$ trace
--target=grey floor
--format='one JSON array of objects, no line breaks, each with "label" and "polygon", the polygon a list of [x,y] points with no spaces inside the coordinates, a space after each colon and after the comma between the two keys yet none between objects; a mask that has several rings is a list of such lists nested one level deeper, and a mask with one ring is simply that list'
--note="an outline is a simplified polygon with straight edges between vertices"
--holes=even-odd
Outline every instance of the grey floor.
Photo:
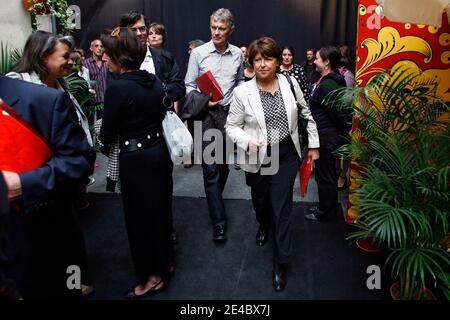
[{"label": "grey floor", "polygon": [[[175,165],[173,174],[174,180],[174,196],[201,198],[205,198],[201,165],[195,165],[190,168],[185,168],[181,165]],[[245,173],[241,170],[235,170],[234,165],[230,165],[230,172],[223,195],[224,199],[245,200],[251,200],[250,189],[245,183]],[[107,157],[98,152],[97,157],[98,166],[93,176],[96,180],[94,184],[88,187],[88,192],[99,193],[104,193],[106,188],[105,172],[107,165]],[[300,198],[298,174],[294,187],[294,202],[308,202],[306,203],[318,202],[318,197],[317,186],[313,174],[308,185],[307,192],[304,199]],[[347,201],[347,192],[339,192],[339,202],[342,207],[342,212],[345,212]]]},{"label": "grey floor", "polygon": [[[228,239],[225,245],[216,245],[211,238],[211,228],[203,187],[201,165],[196,165],[189,169],[177,165],[174,170],[174,222],[180,241],[175,247],[175,256],[177,271],[166,291],[147,299],[154,300],[305,300],[340,299],[377,300],[385,298],[384,290],[369,291],[366,286],[366,269],[369,265],[382,263],[379,256],[368,256],[359,251],[352,242],[344,239],[353,228],[345,224],[343,215],[327,223],[306,222],[303,217],[309,206],[317,202],[317,189],[314,179],[311,179],[305,199],[300,199],[298,190],[299,184],[295,183],[295,201],[293,211],[293,263],[288,278],[288,286],[282,294],[274,292],[271,285],[272,252],[273,248],[270,240],[262,249],[254,244],[257,227],[250,199],[250,190],[246,185],[243,171],[230,166],[230,174],[224,193],[228,222]],[[96,291],[91,300],[113,300],[122,299],[124,293],[135,281],[132,261],[129,252],[120,197],[118,193],[105,192],[105,171],[108,159],[99,153],[97,160],[98,164],[94,176],[96,182],[87,189],[91,206],[82,212],[82,222],[87,244],[89,274]],[[344,208],[346,193],[342,193],[339,198]]]}]

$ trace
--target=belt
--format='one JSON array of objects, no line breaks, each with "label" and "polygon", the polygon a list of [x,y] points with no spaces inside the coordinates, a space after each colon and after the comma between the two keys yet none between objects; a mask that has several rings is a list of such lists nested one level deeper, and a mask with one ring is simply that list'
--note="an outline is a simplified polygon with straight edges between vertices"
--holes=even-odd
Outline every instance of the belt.
[{"label": "belt", "polygon": [[158,142],[163,136],[162,131],[154,131],[154,132],[138,136],[128,139],[121,141],[120,146],[120,151],[121,153],[130,152],[143,149]]}]

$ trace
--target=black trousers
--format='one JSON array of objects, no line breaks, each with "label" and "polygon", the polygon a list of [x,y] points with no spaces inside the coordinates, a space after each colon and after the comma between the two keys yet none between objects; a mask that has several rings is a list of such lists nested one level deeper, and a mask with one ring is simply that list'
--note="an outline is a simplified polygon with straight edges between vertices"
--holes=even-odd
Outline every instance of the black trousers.
[{"label": "black trousers", "polygon": [[169,276],[170,268],[174,263],[174,258],[172,238],[172,218],[171,214],[172,196],[172,175],[173,165],[170,159],[167,147],[164,139],[159,139],[156,143],[141,150],[121,153],[119,160],[119,167],[124,214],[128,238],[138,283],[143,285],[147,282],[150,275]]},{"label": "black trousers", "polygon": [[246,173],[247,182],[251,187],[251,192],[253,205],[256,215],[256,219],[263,228],[271,228],[274,241],[274,262],[282,264],[289,263],[291,259],[292,247],[292,231],[291,227],[293,194],[293,187],[298,170],[300,160],[292,139],[289,137],[280,143],[279,148],[279,170],[273,175],[261,175],[260,171],[257,173]]},{"label": "black trousers", "polygon": [[337,176],[335,165],[336,157],[334,153],[339,144],[339,136],[320,136],[320,158],[315,163],[315,178],[318,186],[319,200],[319,207],[315,214],[319,219],[330,218],[337,214],[338,203]]}]

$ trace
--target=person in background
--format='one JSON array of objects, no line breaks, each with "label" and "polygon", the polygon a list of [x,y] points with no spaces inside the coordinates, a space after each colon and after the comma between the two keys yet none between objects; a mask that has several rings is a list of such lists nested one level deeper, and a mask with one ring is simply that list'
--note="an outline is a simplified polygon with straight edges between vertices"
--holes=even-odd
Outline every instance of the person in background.
[{"label": "person in background", "polygon": [[161,292],[168,284],[170,277],[174,271],[174,258],[172,238],[172,219],[171,215],[172,195],[172,173],[173,167],[167,146],[163,137],[162,124],[166,111],[162,103],[164,96],[163,84],[155,75],[139,69],[144,59],[147,49],[131,29],[124,27],[118,27],[111,32],[105,32],[101,37],[105,47],[104,57],[110,71],[116,75],[110,79],[105,96],[105,110],[99,139],[104,145],[102,151],[109,156],[110,147],[120,135],[119,176],[121,183],[121,193],[128,238],[136,274],[137,282],[126,294],[126,299],[137,299]]},{"label": "person in background", "polygon": [[282,48],[282,52],[283,62],[279,69],[282,74],[289,76],[293,76],[297,81],[301,88],[306,102],[308,102],[309,98],[308,85],[306,77],[306,73],[303,67],[299,65],[294,63],[295,55],[295,49],[291,46],[286,46]]},{"label": "person in background", "polygon": [[338,207],[337,177],[335,164],[336,160],[335,151],[339,145],[341,129],[339,127],[340,119],[340,113],[337,107],[324,99],[329,93],[338,88],[345,87],[345,80],[339,73],[338,69],[340,65],[341,54],[337,48],[332,46],[327,46],[321,48],[316,54],[315,65],[321,77],[313,89],[311,99],[309,105],[311,112],[317,125],[320,141],[320,158],[315,164],[315,176],[318,187],[319,199],[319,206],[311,208],[310,213],[305,215],[305,219],[312,221],[320,221],[331,218],[336,216]]},{"label": "person in background", "polygon": [[[74,205],[74,196],[81,181],[92,173],[92,151],[69,97],[64,91],[51,88],[46,76],[58,70],[64,70],[69,54],[59,55],[58,51],[64,47],[58,37],[51,34],[36,34],[43,31],[37,31],[28,38],[23,53],[23,57],[16,69],[20,70],[26,63],[41,71],[41,76],[48,87],[0,76],[0,97],[9,105],[43,137],[53,152],[49,160],[41,167],[18,174],[12,172],[2,171],[8,190],[8,200],[11,205],[8,226],[5,231],[7,240],[5,251],[8,255],[8,263],[5,272],[8,277],[16,281],[19,291],[25,300],[33,300],[78,299],[82,297],[82,290],[75,288],[71,289],[67,286],[69,266],[79,266],[82,278],[86,271],[86,255],[83,236]],[[58,63],[47,66],[43,63],[54,54],[58,55],[58,61],[64,60],[62,65]]]},{"label": "person in background", "polygon": [[79,69],[77,73],[81,77],[88,83],[89,89],[90,94],[95,95],[95,91],[92,87],[92,83],[90,77],[89,70],[85,65],[85,61],[84,52],[85,51],[80,48],[74,48],[71,54],[71,58],[74,63],[75,66],[76,64],[77,69]]},{"label": "person in background", "polygon": [[[205,43],[204,41],[199,39],[195,39],[188,42],[186,47],[189,57],[193,49],[202,45]],[[194,139],[194,119],[188,119],[187,121],[187,125],[188,129]],[[194,165],[194,153],[192,153],[191,159],[191,163],[186,163],[184,164],[184,168],[192,168]],[[184,69],[185,70],[184,74],[186,74],[188,67],[188,63],[186,63]],[[185,97],[181,103],[179,104],[183,105],[185,102]]]},{"label": "person in background", "polygon": [[[343,76],[347,87],[352,88],[355,84],[355,74],[350,70],[354,70],[354,63],[352,57],[351,50],[349,46],[344,45],[339,48],[341,55],[341,67],[338,69],[340,74]],[[341,157],[337,156],[336,161],[336,167],[338,171],[338,180],[337,185],[338,191],[343,191],[349,187],[349,180],[348,173],[350,164],[349,160],[342,159]],[[340,146],[346,143],[345,139],[341,139],[339,146]]]},{"label": "person in background", "polygon": [[[267,242],[269,229],[271,229],[273,237],[273,277],[272,282],[274,290],[278,292],[284,290],[287,281],[286,276],[287,268],[291,261],[292,249],[292,230],[291,226],[292,216],[293,188],[302,154],[299,142],[298,123],[298,115],[307,120],[307,128],[309,135],[309,141],[308,162],[318,159],[319,140],[316,125],[297,82],[292,80],[295,92],[301,109],[299,110],[289,82],[286,76],[276,73],[282,62],[282,50],[272,38],[263,37],[254,41],[249,47],[248,51],[249,63],[255,69],[255,78],[235,89],[226,125],[226,132],[231,139],[237,143],[238,147],[249,155],[259,153],[260,159],[256,164],[246,163],[241,163],[241,168],[245,171],[247,184],[251,187],[252,201],[259,227],[256,237],[256,244],[261,247]],[[279,163],[278,169],[270,172],[263,172],[264,160],[269,155],[277,158]],[[274,150],[279,150],[278,154],[274,154]]]},{"label": "person in background", "polygon": [[152,22],[147,26],[148,32],[147,45],[152,48],[161,50],[166,40],[166,32],[165,27],[162,23]]},{"label": "person in background", "polygon": [[189,55],[190,55],[193,49],[202,45],[205,43],[204,41],[199,39],[194,39],[196,40],[189,41],[187,45],[188,56]]},{"label": "person in background", "polygon": [[103,45],[100,39],[95,39],[91,42],[90,49],[92,55],[90,58],[86,59],[84,65],[88,68],[89,72],[90,80],[94,83],[93,88],[95,92],[95,96],[93,98],[95,105],[96,112],[95,117],[91,121],[101,118],[103,113],[103,108],[100,107],[104,105],[104,95],[106,90],[107,82],[107,68],[105,63],[102,59],[103,53],[104,52]]},{"label": "person in background", "polygon": [[304,69],[306,73],[307,84],[308,88],[308,92],[310,95],[314,84],[319,80],[320,76],[316,69],[316,65],[315,67],[314,62],[316,55],[316,50],[312,48],[308,48],[305,53],[306,53],[306,60],[301,63],[301,65]]},{"label": "person in background", "polygon": [[[215,102],[209,101],[207,105],[208,113],[202,121],[202,129],[203,133],[209,129],[219,129],[223,136],[223,148],[222,152],[224,159],[219,163],[208,164],[203,160],[202,164],[204,187],[213,228],[213,241],[217,243],[226,241],[226,232],[227,222],[224,203],[222,195],[229,173],[229,168],[225,158],[226,153],[225,142],[226,135],[224,126],[231,101],[233,89],[244,82],[244,72],[242,54],[239,48],[229,43],[229,38],[235,29],[234,18],[229,9],[221,8],[212,13],[210,17],[210,24],[211,40],[207,43],[192,50],[189,60],[188,70],[185,78],[186,94],[194,90],[199,91],[196,79],[208,70],[213,74],[224,94],[224,99]],[[204,141],[202,146],[203,150],[212,142]],[[213,141],[217,148],[220,142]]]},{"label": "person in background", "polygon": [[173,101],[177,101],[185,96],[185,86],[178,65],[171,54],[164,50],[158,50],[148,46],[147,44],[148,36],[148,30],[145,16],[137,11],[133,10],[122,15],[119,24],[122,27],[127,27],[134,31],[142,43],[147,46],[147,52],[144,60],[141,65],[141,70],[147,70],[149,73],[154,74],[163,82],[163,86],[168,97]]}]

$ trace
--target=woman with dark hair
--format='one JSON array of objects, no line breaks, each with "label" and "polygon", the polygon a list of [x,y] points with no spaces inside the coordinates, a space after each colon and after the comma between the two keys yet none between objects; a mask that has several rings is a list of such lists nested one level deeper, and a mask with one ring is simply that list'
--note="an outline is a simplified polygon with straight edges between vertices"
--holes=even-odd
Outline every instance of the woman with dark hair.
[{"label": "woman with dark hair", "polygon": [[28,37],[21,59],[18,62],[6,76],[46,86],[64,91],[69,94],[76,111],[79,121],[86,135],[89,144],[93,147],[93,142],[89,128],[88,120],[78,102],[69,92],[67,84],[63,78],[72,72],[72,61],[70,55],[74,47],[74,42],[72,37],[68,36],[56,36],[51,33],[43,31],[37,31]]},{"label": "woman with dark hair", "polygon": [[315,177],[317,182],[319,195],[319,206],[312,208],[310,213],[305,216],[306,220],[318,221],[330,218],[336,215],[338,206],[337,175],[335,167],[335,157],[334,152],[339,146],[342,121],[341,116],[341,112],[329,102],[325,102],[324,99],[329,93],[338,88],[346,86],[345,80],[340,74],[338,70],[340,63],[341,55],[339,50],[336,47],[330,46],[320,48],[316,55],[315,63],[317,71],[322,75],[313,89],[309,105],[312,114],[317,125],[320,141],[320,159],[316,162],[315,173]]},{"label": "woman with dark hair", "polygon": [[166,33],[165,26],[160,23],[154,22],[149,24],[148,28],[148,36],[147,41],[149,46],[156,49],[162,49],[164,44],[166,40]]},{"label": "woman with dark hair", "polygon": [[[273,286],[275,291],[283,291],[286,285],[286,269],[291,260],[292,246],[292,231],[291,227],[292,213],[293,187],[301,157],[298,128],[298,115],[306,119],[309,142],[308,163],[319,158],[317,128],[305,101],[301,90],[294,78],[290,79],[295,91],[295,97],[291,89],[290,82],[286,76],[277,73],[278,68],[282,62],[281,49],[272,38],[263,37],[251,43],[248,49],[248,61],[255,71],[254,78],[235,88],[226,124],[227,135],[238,145],[238,159],[243,160],[239,155],[245,153],[245,161],[239,161],[242,169],[246,172],[246,180],[251,189],[253,206],[260,226],[256,235],[256,245],[263,246],[268,239],[268,230],[272,230],[274,246],[273,271]],[[296,96],[301,109],[297,108]],[[267,159],[271,162],[268,166]]]},{"label": "woman with dark hair", "polygon": [[303,93],[306,102],[308,102],[310,98],[308,88],[308,83],[305,69],[300,65],[294,63],[295,55],[295,49],[291,46],[286,46],[282,48],[282,63],[280,66],[280,72],[285,75],[294,77],[297,81]]},{"label": "woman with dark hair", "polygon": [[120,144],[119,165],[119,178],[121,182],[121,192],[128,238],[138,283],[126,293],[126,298],[135,299],[158,293],[165,288],[174,268],[174,261],[171,231],[171,204],[172,164],[162,132],[162,123],[166,110],[162,103],[164,92],[161,81],[154,75],[139,69],[146,54],[146,47],[129,28],[118,27],[112,32],[105,33],[100,37],[105,49],[104,58],[110,71],[116,75],[110,79],[105,95],[105,108],[100,136],[101,142],[105,145],[102,151],[108,155],[110,146],[114,144],[118,135]]}]

